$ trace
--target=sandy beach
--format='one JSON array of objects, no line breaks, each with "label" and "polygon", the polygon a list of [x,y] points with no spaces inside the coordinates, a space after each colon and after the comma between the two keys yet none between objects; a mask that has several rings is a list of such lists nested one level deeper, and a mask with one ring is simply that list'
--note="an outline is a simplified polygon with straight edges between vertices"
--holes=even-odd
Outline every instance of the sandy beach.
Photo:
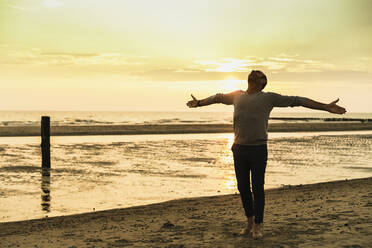
[{"label": "sandy beach", "polygon": [[367,178],[299,186],[289,186],[266,191],[266,203],[264,234],[263,240],[254,240],[248,236],[239,236],[238,233],[244,225],[244,217],[238,194],[175,200],[167,202],[136,207],[95,212],[84,214],[16,222],[0,223],[0,233],[1,247],[159,247],[309,247],[370,247],[372,240],[372,178]]},{"label": "sandy beach", "polygon": [[[155,125],[94,125],[62,126],[51,126],[51,135],[56,136],[83,135],[128,135],[151,134],[179,134],[202,133],[222,133],[233,132],[233,128],[232,124],[157,124]],[[307,132],[330,131],[343,131],[366,130],[372,130],[372,122],[300,122],[296,123],[270,123],[268,132]],[[0,137],[25,136],[40,136],[40,126],[0,126]]]}]

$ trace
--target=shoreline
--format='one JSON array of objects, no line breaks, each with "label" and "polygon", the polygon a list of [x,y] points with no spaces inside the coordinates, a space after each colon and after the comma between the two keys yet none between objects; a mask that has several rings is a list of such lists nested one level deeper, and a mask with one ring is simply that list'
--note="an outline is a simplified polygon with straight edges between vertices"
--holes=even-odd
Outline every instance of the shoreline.
[{"label": "shoreline", "polygon": [[351,247],[363,247],[370,244],[372,235],[372,203],[371,199],[372,177],[367,178],[337,181],[304,185],[292,186],[266,190],[266,197],[264,239],[256,241],[249,237],[243,237],[236,235],[244,225],[244,217],[239,194],[179,199],[153,204],[72,215],[22,221],[0,223],[0,236],[3,244],[9,246],[36,247],[89,247],[96,245],[100,247],[201,247],[273,247],[284,246],[295,247],[299,245],[325,247],[339,247],[347,245]]},{"label": "shoreline", "polygon": [[[51,126],[51,136],[73,136],[96,135],[131,135],[154,134],[182,134],[205,133],[226,133],[233,132],[233,128],[232,124],[170,124],[144,125],[107,125],[77,126]],[[300,122],[295,123],[273,123],[269,124],[268,132],[311,132],[334,131],[353,131],[372,130],[372,122],[359,123],[351,122]],[[0,126],[0,137],[38,136],[40,136],[40,126]]]}]

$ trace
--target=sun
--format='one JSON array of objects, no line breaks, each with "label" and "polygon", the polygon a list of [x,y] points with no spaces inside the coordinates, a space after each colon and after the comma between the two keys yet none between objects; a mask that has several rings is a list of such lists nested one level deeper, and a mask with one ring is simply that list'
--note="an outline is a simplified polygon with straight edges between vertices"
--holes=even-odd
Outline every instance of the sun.
[{"label": "sun", "polygon": [[242,90],[247,87],[243,80],[239,80],[235,78],[227,78],[229,79],[222,80],[221,83],[221,87],[223,91],[229,92],[238,90]]}]

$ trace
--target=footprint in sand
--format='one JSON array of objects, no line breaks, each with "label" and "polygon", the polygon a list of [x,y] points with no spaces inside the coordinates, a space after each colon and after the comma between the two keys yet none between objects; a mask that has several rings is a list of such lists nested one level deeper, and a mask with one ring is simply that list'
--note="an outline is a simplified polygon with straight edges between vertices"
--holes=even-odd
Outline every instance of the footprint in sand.
[{"label": "footprint in sand", "polygon": [[84,242],[103,242],[103,240],[102,239],[88,238],[89,239],[85,239]]},{"label": "footprint in sand", "polygon": [[131,242],[127,241],[129,240],[123,239],[120,239],[116,240],[112,243],[110,243],[111,246],[118,247],[123,247],[132,245]]}]

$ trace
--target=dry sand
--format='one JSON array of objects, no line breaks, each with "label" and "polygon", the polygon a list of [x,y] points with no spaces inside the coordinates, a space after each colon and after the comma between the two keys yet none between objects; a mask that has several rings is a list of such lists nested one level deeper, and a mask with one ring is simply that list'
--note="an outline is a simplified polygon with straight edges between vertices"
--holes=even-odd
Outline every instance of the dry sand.
[{"label": "dry sand", "polygon": [[[127,134],[131,135],[146,134],[175,134],[198,133],[220,133],[233,132],[233,128],[232,124],[174,124],[168,125],[162,124],[160,125],[105,125],[75,126],[51,126],[51,135],[57,136],[78,135],[122,135]],[[307,132],[330,131],[343,131],[366,130],[372,130],[372,122],[300,122],[296,123],[271,123],[269,126],[269,132]],[[0,136],[40,136],[40,126],[0,126]]]},{"label": "dry sand", "polygon": [[237,234],[244,225],[244,217],[239,195],[229,195],[176,200],[161,203],[123,209],[119,209],[76,215],[10,223],[0,223],[0,247],[169,247],[298,247],[371,247],[372,241],[372,178],[290,187],[266,191],[266,203],[264,234],[263,240],[254,240],[248,236],[238,236]]}]

